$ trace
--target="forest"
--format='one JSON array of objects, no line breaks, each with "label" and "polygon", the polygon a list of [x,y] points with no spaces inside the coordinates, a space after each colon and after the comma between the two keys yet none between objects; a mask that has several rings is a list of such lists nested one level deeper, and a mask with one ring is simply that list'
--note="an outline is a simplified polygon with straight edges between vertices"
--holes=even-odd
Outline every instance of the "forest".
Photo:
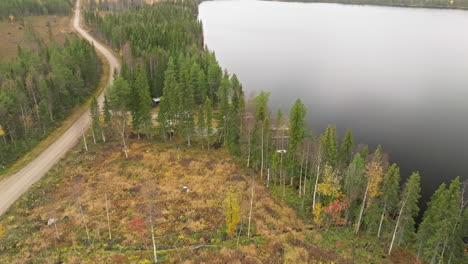
[{"label": "forest", "polygon": [[[164,3],[102,15],[98,11],[90,10],[85,15],[87,22],[97,30],[97,34],[108,41],[111,46],[122,50],[124,64],[121,75],[107,92],[103,110],[93,103],[93,131],[119,135],[123,147],[122,151],[128,157],[127,139],[132,134],[139,138],[146,138],[201,148],[207,150],[224,146],[239,163],[258,172],[258,178],[252,177],[251,182],[250,208],[247,231],[249,237],[252,219],[252,206],[255,202],[255,185],[260,183],[285,200],[319,230],[351,230],[356,237],[375,237],[389,256],[397,248],[406,248],[412,250],[420,260],[429,263],[462,263],[466,259],[463,238],[468,236],[468,219],[466,195],[467,183],[462,183],[458,177],[450,183],[442,184],[432,197],[419,225],[415,220],[420,212],[418,205],[421,191],[420,184],[421,175],[417,172],[407,175],[401,175],[397,164],[392,164],[381,146],[372,151],[365,145],[354,145],[352,130],[340,139],[334,126],[329,126],[322,135],[314,135],[305,129],[307,110],[299,98],[292,107],[288,118],[280,108],[273,116],[268,104],[269,93],[263,92],[253,98],[244,98],[242,86],[236,76],[222,70],[216,61],[215,54],[204,48],[202,26],[196,18],[197,6],[195,2],[185,1],[181,3]],[[153,121],[151,98],[161,96],[157,116]]]},{"label": "forest", "polygon": [[72,0],[2,0],[0,3],[0,20],[4,20],[10,18],[10,17],[15,18],[34,15],[68,15],[71,13],[72,5]]},{"label": "forest", "polygon": [[7,167],[24,155],[61,123],[75,107],[86,100],[95,90],[100,79],[101,69],[101,62],[92,45],[86,41],[72,36],[62,44],[55,42],[52,38],[47,46],[43,39],[39,37],[29,24],[25,30],[29,32],[33,48],[29,49],[18,48],[18,54],[14,60],[0,62],[0,131],[2,137],[0,145],[0,167]]},{"label": "forest", "polygon": [[[408,0],[302,0],[298,2],[309,2],[332,3],[354,4],[359,5],[387,5],[392,6],[415,7],[442,8],[468,8],[468,0]],[[293,0],[289,2],[294,2]]]}]

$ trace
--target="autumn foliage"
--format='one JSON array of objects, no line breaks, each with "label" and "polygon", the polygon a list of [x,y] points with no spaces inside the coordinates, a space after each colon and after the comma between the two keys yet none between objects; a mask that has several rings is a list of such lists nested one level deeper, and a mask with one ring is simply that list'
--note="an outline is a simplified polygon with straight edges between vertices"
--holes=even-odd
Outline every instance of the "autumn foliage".
[{"label": "autumn foliage", "polygon": [[341,195],[340,199],[335,199],[326,207],[322,210],[329,216],[330,216],[330,222],[334,225],[343,225],[346,223],[345,218],[342,218],[342,213],[349,205],[347,199],[345,195]]}]

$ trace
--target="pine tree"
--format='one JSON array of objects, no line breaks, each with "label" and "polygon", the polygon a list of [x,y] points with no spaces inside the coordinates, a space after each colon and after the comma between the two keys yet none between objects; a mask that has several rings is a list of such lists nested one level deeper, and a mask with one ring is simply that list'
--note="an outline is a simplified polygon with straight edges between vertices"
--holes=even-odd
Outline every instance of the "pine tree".
[{"label": "pine tree", "polygon": [[339,162],[342,167],[347,167],[351,160],[353,152],[354,143],[353,142],[353,135],[351,130],[348,130],[341,144],[339,154]]},{"label": "pine tree", "polygon": [[399,211],[389,248],[388,254],[390,255],[392,251],[395,242],[398,241],[399,245],[402,241],[408,241],[412,240],[414,233],[415,218],[419,212],[418,201],[420,197],[420,177],[419,173],[415,172],[409,177],[404,186],[403,190],[401,194],[399,206]]}]

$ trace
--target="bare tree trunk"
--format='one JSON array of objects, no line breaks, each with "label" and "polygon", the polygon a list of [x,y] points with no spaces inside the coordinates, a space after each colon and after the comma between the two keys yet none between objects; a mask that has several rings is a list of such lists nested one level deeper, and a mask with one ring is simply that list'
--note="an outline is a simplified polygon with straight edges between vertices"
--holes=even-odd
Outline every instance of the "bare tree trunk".
[{"label": "bare tree trunk", "polygon": [[248,135],[249,133],[248,138],[248,154],[247,163],[247,167],[250,167],[250,163],[251,149],[251,134],[249,130]]},{"label": "bare tree trunk", "polygon": [[270,176],[270,168],[268,168],[267,171],[267,188],[269,188]]},{"label": "bare tree trunk", "polygon": [[123,142],[124,151],[126,158],[128,158],[127,145],[126,146],[125,136],[125,132],[126,120],[127,119],[123,118],[122,123],[121,135]]},{"label": "bare tree trunk", "polygon": [[101,132],[101,136],[104,143],[106,142],[106,138],[104,133],[104,129],[102,127]]},{"label": "bare tree trunk", "polygon": [[317,165],[316,180],[314,185],[313,200],[313,210],[315,210],[316,204],[316,197],[318,182],[320,174],[320,168],[321,160],[320,149],[319,151],[319,156],[317,161]]},{"label": "bare tree trunk", "polygon": [[82,221],[84,225],[87,237],[88,243],[90,243],[90,240],[88,228],[86,223],[82,208],[82,206],[80,203],[80,212],[82,219]]},{"label": "bare tree trunk", "polygon": [[96,144],[96,139],[94,129],[91,125],[91,127],[93,139],[94,144]]},{"label": "bare tree trunk", "polygon": [[251,195],[250,206],[248,222],[248,237],[250,237],[251,220],[252,216],[253,205],[254,193],[254,188],[255,180],[254,182],[254,177],[252,174],[252,180]]},{"label": "bare tree trunk", "polygon": [[300,178],[299,185],[298,193],[299,197],[301,197],[302,191],[302,181],[303,167],[304,163],[305,149],[304,149],[301,160],[300,174],[299,177]]},{"label": "bare tree trunk", "polygon": [[262,120],[262,127],[261,134],[262,132],[261,139],[261,178],[263,181],[263,176],[264,160],[264,124]]},{"label": "bare tree trunk", "polygon": [[109,210],[108,201],[107,192],[105,193],[105,197],[106,213],[107,221],[109,236],[109,240],[112,240],[112,236],[110,224],[110,219]]},{"label": "bare tree trunk", "polygon": [[54,221],[54,227],[57,239],[61,239],[60,238],[58,230],[56,223],[56,221]]},{"label": "bare tree trunk", "polygon": [[[409,194],[408,194],[400,209],[398,218],[397,219],[397,223],[396,223],[392,238],[389,249],[388,254],[389,255],[390,255],[392,250],[393,246],[397,231],[400,221],[403,210],[409,197]],[[367,191],[366,192],[367,194]]]},{"label": "bare tree trunk", "polygon": [[380,238],[382,225],[383,225],[384,215],[385,217],[386,208],[387,204],[385,204],[382,212],[380,221],[378,230],[377,237]]},{"label": "bare tree trunk", "polygon": [[84,144],[86,151],[88,151],[88,147],[87,146],[85,134],[83,128],[82,130],[82,135],[84,143]]},{"label": "bare tree trunk", "polygon": [[153,251],[154,259],[154,263],[157,263],[158,261],[156,247],[154,232],[152,217],[152,212],[150,212],[150,221],[151,231],[152,239]]},{"label": "bare tree trunk", "polygon": [[283,152],[281,152],[280,159],[280,185],[281,183],[281,179],[283,179],[283,196],[285,196],[286,182],[285,175],[283,169]]},{"label": "bare tree trunk", "polygon": [[309,156],[310,148],[310,144],[309,143],[307,147],[306,162],[305,171],[304,180],[303,195],[305,198],[306,192],[306,184],[308,172]]},{"label": "bare tree trunk", "polygon": [[361,222],[363,213],[364,211],[365,205],[367,198],[368,191],[369,187],[369,182],[366,187],[366,188],[362,204],[357,224],[356,223],[355,233],[356,235],[359,231]]}]

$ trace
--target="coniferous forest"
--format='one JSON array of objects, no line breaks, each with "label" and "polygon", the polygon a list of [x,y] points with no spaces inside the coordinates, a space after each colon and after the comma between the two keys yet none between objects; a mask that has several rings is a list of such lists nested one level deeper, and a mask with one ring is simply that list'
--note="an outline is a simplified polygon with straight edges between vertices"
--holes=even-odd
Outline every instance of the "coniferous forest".
[{"label": "coniferous forest", "polygon": [[0,62],[0,123],[3,136],[0,145],[0,166],[8,166],[22,156],[50,133],[75,107],[86,100],[95,90],[100,79],[101,71],[101,62],[92,45],[86,41],[73,37],[67,40],[62,44],[53,41],[47,45],[32,29],[26,29],[31,32],[32,40],[35,44],[31,50],[18,47],[18,56],[13,60]]},{"label": "coniferous forest", "polygon": [[0,20],[7,19],[11,16],[15,18],[34,15],[67,15],[71,13],[72,5],[72,1],[68,0],[2,0],[0,3]]},{"label": "coniferous forest", "polygon": [[[447,185],[443,184],[432,197],[418,227],[416,219],[420,213],[419,205],[421,193],[420,179],[425,176],[415,172],[410,175],[400,175],[398,164],[391,164],[388,156],[380,146],[371,151],[366,145],[354,145],[352,130],[340,140],[335,127],[329,126],[322,135],[314,135],[305,129],[307,110],[299,98],[290,110],[289,118],[284,115],[280,108],[273,116],[268,105],[269,93],[263,92],[253,98],[244,98],[242,86],[236,76],[222,71],[216,60],[215,55],[204,47],[202,26],[196,18],[197,12],[197,2],[184,1],[183,3],[164,3],[102,15],[93,9],[85,14],[86,20],[113,48],[121,49],[124,62],[121,75],[107,93],[103,111],[107,124],[95,123],[95,130],[102,129],[117,131],[123,142],[123,150],[127,156],[126,136],[127,132],[126,124],[132,124],[133,133],[153,139],[207,149],[225,146],[239,162],[257,171],[259,175],[251,181],[251,203],[254,203],[254,184],[259,181],[285,200],[316,227],[323,230],[350,230],[356,236],[374,237],[389,255],[400,246],[414,251],[418,258],[429,263],[464,263],[464,246],[463,237],[467,236],[468,220],[464,191],[468,187],[457,178]],[[151,97],[161,97],[157,117],[153,120],[150,107]],[[249,233],[252,213],[250,208],[248,227]],[[94,119],[99,120],[97,110]],[[131,120],[127,115],[130,111]]]}]

